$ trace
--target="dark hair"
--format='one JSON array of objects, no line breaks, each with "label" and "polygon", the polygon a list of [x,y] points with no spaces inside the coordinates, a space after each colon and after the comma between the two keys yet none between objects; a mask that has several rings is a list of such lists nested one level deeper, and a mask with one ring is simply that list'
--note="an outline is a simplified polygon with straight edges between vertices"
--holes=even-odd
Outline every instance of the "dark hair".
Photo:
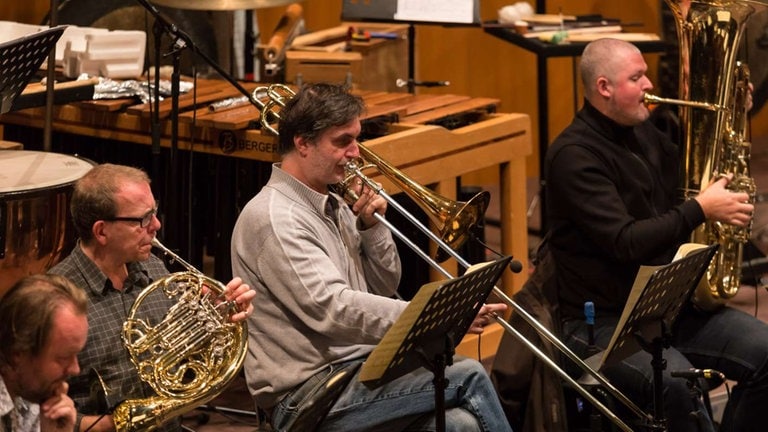
[{"label": "dark hair", "polygon": [[280,154],[284,155],[294,150],[294,138],[298,136],[306,139],[311,142],[329,128],[344,125],[357,118],[365,111],[365,105],[361,97],[349,93],[347,86],[325,83],[307,84],[289,101],[281,112],[281,119],[278,126]]},{"label": "dark hair", "polygon": [[78,236],[83,242],[88,243],[93,237],[92,229],[95,222],[117,216],[117,207],[115,196],[125,182],[144,183],[151,183],[148,175],[143,171],[137,168],[122,165],[108,164],[101,164],[94,167],[76,182],[70,205],[70,209],[74,227]]},{"label": "dark hair", "polygon": [[0,300],[0,366],[10,366],[15,353],[28,353],[32,355],[38,355],[46,344],[52,329],[53,318],[57,310],[70,303],[78,314],[87,315],[87,297],[85,292],[63,276],[49,274],[30,275],[15,283]]}]

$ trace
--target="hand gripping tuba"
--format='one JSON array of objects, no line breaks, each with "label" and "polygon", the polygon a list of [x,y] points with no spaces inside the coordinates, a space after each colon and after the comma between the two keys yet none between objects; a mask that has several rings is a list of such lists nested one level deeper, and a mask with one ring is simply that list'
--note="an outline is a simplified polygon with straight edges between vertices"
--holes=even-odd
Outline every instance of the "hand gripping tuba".
[{"label": "hand gripping tuba", "polygon": [[[123,328],[123,340],[140,378],[152,387],[157,395],[146,398],[125,400],[114,409],[113,416],[117,431],[150,431],[173,418],[179,416],[216,397],[237,374],[244,360],[247,347],[247,327],[245,322],[231,323],[229,317],[235,310],[233,304],[219,299],[225,288],[221,283],[206,276],[187,263],[154,238],[153,245],[187,268],[187,272],[174,273],[152,283],[142,291],[132,307]],[[157,289],[176,301],[160,323],[150,323],[135,317],[140,314],[144,300]]]},{"label": "hand gripping tuba", "polygon": [[[736,192],[747,192],[754,203],[755,185],[749,171],[750,144],[746,138],[746,115],[749,75],[746,66],[736,63],[736,56],[747,19],[755,13],[766,9],[768,5],[760,1],[742,0],[665,0],[673,13],[680,45],[680,100],[661,99],[646,95],[646,103],[664,102],[679,105],[681,158],[681,192],[684,199],[693,198],[709,184],[724,175],[734,174],[728,188]],[[718,243],[720,248],[693,296],[694,303],[702,309],[711,310],[720,306],[736,294],[740,284],[743,245],[748,241],[750,229],[716,222],[705,222],[692,233],[691,242],[708,245]]]}]

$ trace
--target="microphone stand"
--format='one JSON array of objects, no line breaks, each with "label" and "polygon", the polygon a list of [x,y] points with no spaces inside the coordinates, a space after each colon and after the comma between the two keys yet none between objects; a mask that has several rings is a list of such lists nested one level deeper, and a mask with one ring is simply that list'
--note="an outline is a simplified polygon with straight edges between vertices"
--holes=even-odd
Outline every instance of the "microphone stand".
[{"label": "microphone stand", "polygon": [[[43,150],[49,153],[52,149],[52,125],[54,98],[54,90],[56,66],[56,45],[54,44],[49,54],[47,62],[46,100],[45,109],[45,115],[43,139]],[[52,28],[58,25],[58,0],[51,0],[50,4],[49,23],[49,27]]]},{"label": "microphone stand", "polygon": [[[169,162],[168,188],[165,197],[174,197],[163,201],[163,206],[167,209],[166,220],[175,221],[181,220],[179,208],[176,197],[187,195],[180,193],[182,188],[178,185],[178,169],[177,165],[178,151],[179,105],[180,79],[180,61],[181,53],[184,49],[189,48],[239,91],[248,98],[250,102],[260,110],[264,106],[261,102],[204,52],[200,50],[189,35],[167,19],[154,5],[147,0],[136,1],[155,18],[154,30],[155,42],[155,74],[154,81],[155,91],[152,102],[154,108],[151,122],[152,134],[153,177],[157,178],[160,173],[160,141],[161,131],[159,106],[160,63],[161,39],[163,34],[169,35],[173,42],[171,54],[173,56],[171,80],[171,144]],[[178,223],[170,223],[166,225],[166,240],[171,244],[182,245],[180,228]],[[189,243],[180,255],[188,257],[191,250],[191,239],[188,238]]]}]

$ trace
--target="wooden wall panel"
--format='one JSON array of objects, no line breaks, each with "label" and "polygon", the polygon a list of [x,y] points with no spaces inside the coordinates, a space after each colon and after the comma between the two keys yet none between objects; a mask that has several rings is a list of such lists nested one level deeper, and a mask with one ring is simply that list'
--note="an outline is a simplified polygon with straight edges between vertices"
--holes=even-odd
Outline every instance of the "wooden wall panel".
[{"label": "wooden wall panel", "polygon": [[45,16],[51,8],[51,2],[46,0],[29,0],[24,2],[16,1],[6,1],[0,2],[0,20],[5,21],[10,21],[28,24],[40,24]]}]

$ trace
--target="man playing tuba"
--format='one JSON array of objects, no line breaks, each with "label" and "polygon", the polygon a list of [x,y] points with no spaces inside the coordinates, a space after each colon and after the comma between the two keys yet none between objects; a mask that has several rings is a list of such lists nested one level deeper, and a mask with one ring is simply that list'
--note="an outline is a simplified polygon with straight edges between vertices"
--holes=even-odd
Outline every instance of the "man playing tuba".
[{"label": "man playing tuba", "polygon": [[[546,156],[547,199],[550,234],[549,245],[554,263],[565,342],[575,352],[586,357],[591,342],[599,349],[605,349],[613,334],[640,265],[664,265],[671,261],[680,244],[687,242],[692,231],[708,219],[743,227],[750,222],[754,208],[747,193],[728,191],[729,175],[713,181],[695,197],[681,202],[678,197],[679,149],[650,122],[643,96],[653,88],[646,74],[647,66],[639,50],[634,45],[615,39],[599,39],[585,48],[580,65],[585,94],[584,106],[573,121],[554,141]],[[700,399],[692,397],[686,379],[671,376],[671,372],[716,369],[737,382],[724,414],[721,430],[748,431],[764,430],[768,403],[768,325],[741,311],[726,306],[713,311],[701,311],[688,301],[671,329],[671,347],[663,351],[666,368],[663,374],[664,396],[663,412],[670,431],[711,431],[716,430]],[[653,398],[651,353],[641,351],[602,371],[605,376],[641,408],[651,410]],[[586,301],[595,302],[594,340],[590,341],[583,308]]]}]

